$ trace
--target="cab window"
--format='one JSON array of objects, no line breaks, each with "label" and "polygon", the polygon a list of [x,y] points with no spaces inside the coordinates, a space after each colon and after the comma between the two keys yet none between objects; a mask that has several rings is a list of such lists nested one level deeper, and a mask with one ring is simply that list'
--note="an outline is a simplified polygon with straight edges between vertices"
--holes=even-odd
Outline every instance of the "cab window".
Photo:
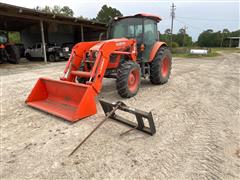
[{"label": "cab window", "polygon": [[138,41],[136,42],[142,41],[142,30],[143,32],[142,23],[142,18],[126,18],[128,19],[123,19],[118,21],[113,24],[111,32],[111,38],[120,38],[124,37],[129,38],[134,38]]},{"label": "cab window", "polygon": [[150,19],[145,19],[144,22],[144,42],[147,44],[152,44],[158,40],[157,31],[157,24],[155,23],[156,22]]}]

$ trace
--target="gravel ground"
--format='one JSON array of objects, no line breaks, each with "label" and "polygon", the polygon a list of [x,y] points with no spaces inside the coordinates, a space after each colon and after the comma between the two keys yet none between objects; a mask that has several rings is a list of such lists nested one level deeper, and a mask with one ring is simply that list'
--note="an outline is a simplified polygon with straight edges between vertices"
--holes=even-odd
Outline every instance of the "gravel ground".
[{"label": "gravel ground", "polygon": [[1,179],[100,179],[104,178],[117,179],[200,179],[240,179],[240,125],[239,121],[240,109],[240,61],[239,54],[229,53],[216,58],[186,59],[174,59],[172,73],[169,83],[161,86],[154,86],[147,80],[143,80],[138,94],[132,99],[123,99],[119,97],[115,89],[115,81],[110,79],[104,80],[103,89],[99,96],[110,101],[122,100],[129,105],[147,111],[152,111],[157,131],[153,137],[133,130],[127,136],[118,136],[129,128],[112,121],[109,121],[100,128],[72,157],[68,158],[68,155],[73,149],[105,116],[98,102],[98,114],[73,124],[69,123],[58,118],[25,106],[24,101],[38,78],[44,76],[58,79],[65,66],[65,62],[53,63],[46,65],[40,62],[24,63],[18,65],[0,64],[1,82],[1,175]]}]

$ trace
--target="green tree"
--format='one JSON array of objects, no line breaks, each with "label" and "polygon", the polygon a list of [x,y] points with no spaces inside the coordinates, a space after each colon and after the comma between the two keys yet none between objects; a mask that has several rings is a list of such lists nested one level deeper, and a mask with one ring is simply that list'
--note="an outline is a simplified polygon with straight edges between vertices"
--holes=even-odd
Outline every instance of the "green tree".
[{"label": "green tree", "polygon": [[107,5],[103,5],[101,9],[98,13],[96,19],[96,20],[100,22],[109,23],[112,18],[119,16],[123,16],[123,15],[120,11],[115,8],[110,7],[110,6],[108,7]]},{"label": "green tree", "polygon": [[169,29],[170,28],[166,29],[164,34],[169,35],[171,34],[171,30]]},{"label": "green tree", "polygon": [[198,45],[201,47],[214,47],[214,42],[212,41],[213,33],[214,33],[212,29],[207,29],[209,30],[204,31],[199,35],[198,40]]},{"label": "green tree", "polygon": [[72,9],[71,9],[67,6],[63,6],[61,9],[61,14],[67,16],[73,17],[74,13]]},{"label": "green tree", "polygon": [[223,29],[222,34],[221,43],[221,47],[225,47],[226,45],[226,43],[224,43],[224,39],[229,35],[230,31],[227,29]]},{"label": "green tree", "polygon": [[78,19],[83,20],[92,20],[83,16],[78,16]]},{"label": "green tree", "polygon": [[192,46],[192,37],[187,34],[186,29],[182,28],[180,28],[177,34],[173,34],[173,42],[176,42],[180,47],[187,46]]},{"label": "green tree", "polygon": [[20,43],[21,41],[20,32],[14,32],[16,31],[12,32],[8,32],[7,35],[8,33],[9,42],[12,43]]},{"label": "green tree", "polygon": [[47,13],[52,13],[56,15],[61,15],[66,16],[73,17],[74,13],[72,9],[71,9],[67,6],[63,6],[63,7],[56,5],[52,7],[47,6],[43,7],[38,6],[35,8],[33,9]]},{"label": "green tree", "polygon": [[178,32],[178,34],[186,34],[186,29],[184,28],[180,28]]},{"label": "green tree", "polygon": [[172,42],[172,48],[178,48],[179,46],[180,45],[176,42]]},{"label": "green tree", "polygon": [[[229,45],[229,41],[228,37],[239,37],[240,35],[240,30],[235,31],[231,32],[227,29],[224,29],[221,31],[214,32],[213,30],[209,29],[205,31],[204,31],[199,35],[198,40],[198,45],[201,47],[228,47]],[[238,45],[238,41],[233,41],[232,46],[233,44],[233,48],[234,47]]]}]

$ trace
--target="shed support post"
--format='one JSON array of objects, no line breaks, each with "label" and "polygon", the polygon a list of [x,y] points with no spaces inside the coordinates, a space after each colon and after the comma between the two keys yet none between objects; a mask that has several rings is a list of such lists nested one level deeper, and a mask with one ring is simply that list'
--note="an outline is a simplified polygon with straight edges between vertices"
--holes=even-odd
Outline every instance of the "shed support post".
[{"label": "shed support post", "polygon": [[84,31],[83,25],[81,25],[81,42],[84,42],[84,34],[83,29]]},{"label": "shed support post", "polygon": [[45,39],[44,30],[43,22],[44,21],[40,20],[41,34],[41,36],[43,48],[44,62],[47,63],[46,47]]}]

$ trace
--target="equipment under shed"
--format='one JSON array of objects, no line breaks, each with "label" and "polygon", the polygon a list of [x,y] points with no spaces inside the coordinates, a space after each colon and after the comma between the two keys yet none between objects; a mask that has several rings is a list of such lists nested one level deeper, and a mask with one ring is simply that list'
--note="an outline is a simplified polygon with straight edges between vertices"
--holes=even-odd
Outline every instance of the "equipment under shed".
[{"label": "equipment under shed", "polygon": [[[73,17],[62,16],[49,13],[42,12],[37,10],[11,5],[3,3],[0,3],[0,30],[9,31],[7,32],[15,31],[20,32],[21,38],[21,42],[25,48],[29,47],[38,42],[42,42],[43,45],[48,42],[49,43],[55,43],[59,44],[66,43],[75,43],[85,41],[90,41],[97,40],[102,32],[106,32],[107,28],[106,24],[77,18]],[[44,59],[46,63],[47,61],[46,52],[46,48],[47,47],[43,46],[44,54]]]}]

